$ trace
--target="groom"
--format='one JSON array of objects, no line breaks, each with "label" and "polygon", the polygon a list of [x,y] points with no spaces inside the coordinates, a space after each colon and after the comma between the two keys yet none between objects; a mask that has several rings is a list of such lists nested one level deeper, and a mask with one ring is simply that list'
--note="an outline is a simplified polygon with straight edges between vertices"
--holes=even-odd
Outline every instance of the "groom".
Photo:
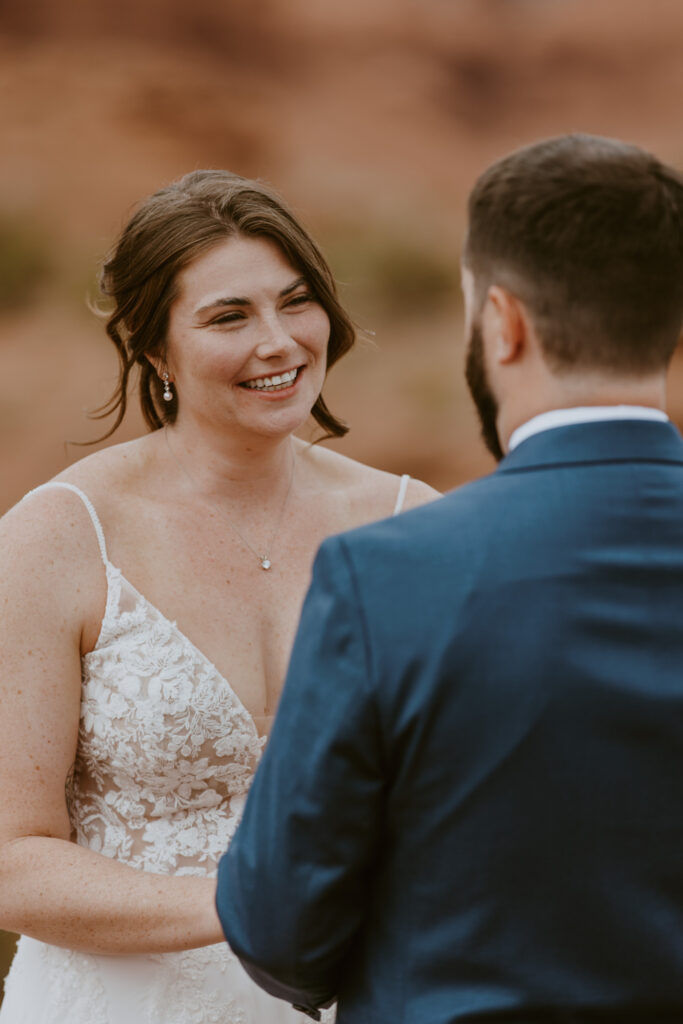
[{"label": "groom", "polygon": [[318,1018],[316,1008],[338,999],[338,1024],[451,1024],[457,1022],[683,1021],[683,441],[664,413],[665,374],[683,322],[683,178],[648,154],[616,141],[574,134],[517,151],[486,170],[471,192],[463,275],[469,343],[467,375],[488,447],[501,461],[497,471],[417,511],[328,540],[319,552],[276,722],[235,840],[220,864],[217,905],[229,944],[259,984]]}]

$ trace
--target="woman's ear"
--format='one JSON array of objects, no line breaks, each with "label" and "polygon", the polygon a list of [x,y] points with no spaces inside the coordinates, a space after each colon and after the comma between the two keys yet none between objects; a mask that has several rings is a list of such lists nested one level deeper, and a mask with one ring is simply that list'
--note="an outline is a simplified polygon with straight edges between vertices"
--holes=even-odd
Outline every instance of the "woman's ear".
[{"label": "woman's ear", "polygon": [[513,294],[499,285],[492,285],[488,291],[482,315],[483,329],[488,332],[493,342],[490,349],[499,364],[509,364],[516,361],[525,354],[528,346],[528,321],[521,301]]},{"label": "woman's ear", "polygon": [[163,373],[169,373],[169,381],[172,383],[173,379],[163,358],[157,355],[145,353],[145,358],[150,362],[160,379],[163,379]]}]

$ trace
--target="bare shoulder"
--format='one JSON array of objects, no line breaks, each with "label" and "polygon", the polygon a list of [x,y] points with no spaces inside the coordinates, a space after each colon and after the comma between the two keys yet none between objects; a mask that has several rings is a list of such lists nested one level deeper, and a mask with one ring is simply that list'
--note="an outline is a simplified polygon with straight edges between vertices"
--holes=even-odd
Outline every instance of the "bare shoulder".
[{"label": "bare shoulder", "polygon": [[346,525],[350,527],[388,517],[394,513],[403,488],[401,508],[405,510],[419,506],[440,497],[440,493],[422,481],[409,478],[404,485],[402,476],[369,466],[332,450],[318,445],[305,448],[302,455],[314,468],[318,478],[323,480],[325,488],[338,494],[346,507],[349,521]]},{"label": "bare shoulder", "polygon": [[[41,622],[45,630],[58,609],[62,609],[61,620],[66,625],[84,609],[74,595],[85,593],[89,568],[99,556],[96,535],[87,522],[87,513],[78,500],[55,499],[51,487],[26,496],[0,519],[0,604],[6,613],[11,609],[29,615],[29,621]],[[5,625],[12,621],[5,613]]]},{"label": "bare shoulder", "polygon": [[440,492],[424,482],[411,477],[408,482],[404,506],[405,510],[417,507],[435,500],[443,496]]},{"label": "bare shoulder", "polygon": [[150,449],[156,445],[157,439],[147,436],[123,443],[110,446],[88,455],[74,463],[54,478],[54,482],[69,483],[84,491],[95,505],[105,497],[110,500],[118,495],[124,495],[135,488],[136,482],[144,478],[149,459]]},{"label": "bare shoulder", "polygon": [[106,493],[117,492],[116,484],[122,484],[131,474],[131,468],[139,459],[131,442],[88,455],[48,481],[47,485],[64,484],[68,486],[41,486],[28,493],[0,519],[0,557],[6,566],[8,561],[43,565],[41,575],[47,574],[51,565],[57,573],[67,564],[72,575],[91,556],[99,560],[97,537],[82,499],[68,490],[74,488],[84,494],[96,508],[103,505]]}]

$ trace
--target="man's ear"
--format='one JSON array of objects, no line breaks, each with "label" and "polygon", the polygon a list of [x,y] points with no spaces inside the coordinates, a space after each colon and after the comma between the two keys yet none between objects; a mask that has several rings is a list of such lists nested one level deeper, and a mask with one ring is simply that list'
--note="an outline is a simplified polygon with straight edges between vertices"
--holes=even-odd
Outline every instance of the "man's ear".
[{"label": "man's ear", "polygon": [[482,322],[484,329],[492,339],[491,351],[495,360],[501,364],[509,364],[518,360],[527,351],[529,334],[529,324],[523,304],[516,296],[500,285],[492,285],[488,291],[482,316]]}]

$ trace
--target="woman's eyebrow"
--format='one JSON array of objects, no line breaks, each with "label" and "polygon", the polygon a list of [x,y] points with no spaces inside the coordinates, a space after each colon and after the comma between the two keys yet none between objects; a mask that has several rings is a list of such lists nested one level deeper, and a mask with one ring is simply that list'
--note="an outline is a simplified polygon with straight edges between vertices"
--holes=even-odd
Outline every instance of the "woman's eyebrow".
[{"label": "woman's eyebrow", "polygon": [[246,306],[251,305],[251,301],[247,298],[235,297],[219,297],[205,305],[200,307],[195,311],[195,315],[199,316],[216,308],[238,305],[239,306]]},{"label": "woman's eyebrow", "polygon": [[[240,297],[220,297],[213,300],[209,303],[199,308],[195,311],[195,315],[199,316],[216,308],[222,308],[232,306],[248,306],[252,305],[251,299]],[[305,277],[301,276],[285,288],[279,294],[280,299],[285,297],[302,285],[307,283]]]},{"label": "woman's eyebrow", "polygon": [[285,297],[297,288],[302,285],[306,285],[307,281],[304,276],[300,276],[291,284],[284,289],[279,293],[279,297]]}]

